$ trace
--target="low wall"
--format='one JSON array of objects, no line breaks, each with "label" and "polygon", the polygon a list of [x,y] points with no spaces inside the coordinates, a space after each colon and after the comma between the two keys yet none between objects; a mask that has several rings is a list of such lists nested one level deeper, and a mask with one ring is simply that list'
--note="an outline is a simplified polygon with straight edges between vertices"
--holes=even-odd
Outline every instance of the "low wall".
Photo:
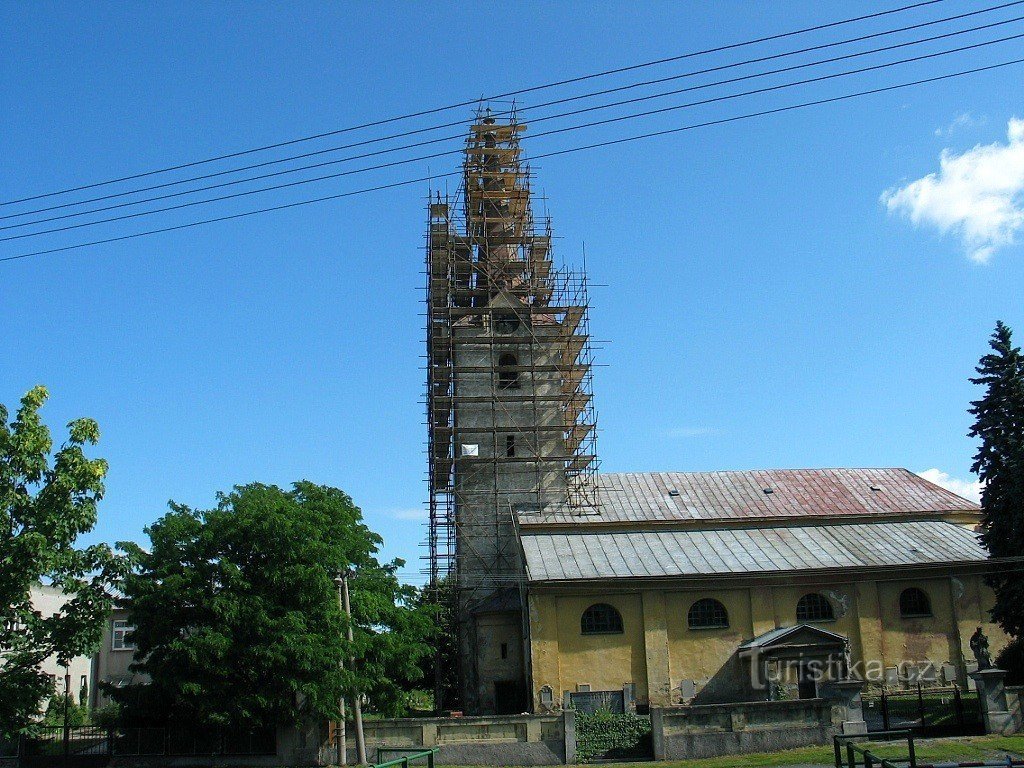
[{"label": "low wall", "polygon": [[827,744],[835,733],[831,703],[823,699],[688,706],[651,709],[655,759],[678,759],[711,757],[732,754],[772,751],[810,745]]},{"label": "low wall", "polygon": [[[381,758],[387,761],[400,755],[386,753],[386,747],[421,747],[439,749],[434,762],[446,765],[476,765],[509,766],[555,765],[564,763],[566,755],[566,729],[563,714],[443,718],[408,718],[388,720],[366,720],[364,726],[368,761],[377,762],[377,749],[384,749]],[[350,729],[347,740],[347,751],[350,765],[356,762],[354,735]],[[570,759],[575,745],[575,738],[570,726],[571,742]]]},{"label": "low wall", "polygon": [[1006,686],[1007,702],[1008,707],[1011,717],[1011,732],[1018,733],[1024,730],[1024,710],[1021,709],[1024,704],[1024,686]]}]

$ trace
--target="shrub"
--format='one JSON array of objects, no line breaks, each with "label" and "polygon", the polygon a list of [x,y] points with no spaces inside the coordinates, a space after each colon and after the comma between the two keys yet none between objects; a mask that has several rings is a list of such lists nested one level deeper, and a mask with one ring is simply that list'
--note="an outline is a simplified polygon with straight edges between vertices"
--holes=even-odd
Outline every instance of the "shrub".
[{"label": "shrub", "polygon": [[1012,685],[1024,685],[1024,641],[1020,638],[1014,638],[998,655],[995,661],[996,667],[1007,671],[1006,683]]},{"label": "shrub", "polygon": [[650,756],[651,725],[648,719],[632,714],[614,714],[606,710],[600,710],[592,714],[578,713],[576,721],[577,751],[577,760],[584,763],[597,759],[625,759]]}]

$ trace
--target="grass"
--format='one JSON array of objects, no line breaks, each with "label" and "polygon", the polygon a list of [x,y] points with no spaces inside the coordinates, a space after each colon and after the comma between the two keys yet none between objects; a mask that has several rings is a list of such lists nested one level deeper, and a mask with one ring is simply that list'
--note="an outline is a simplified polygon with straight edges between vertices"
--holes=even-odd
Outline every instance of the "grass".
[{"label": "grass", "polygon": [[[1024,735],[1011,736],[988,736],[914,740],[918,763],[930,763],[964,761],[1003,760],[1008,753],[1016,757],[1024,755]],[[793,766],[834,766],[833,746],[805,747],[770,753],[758,753],[679,761],[665,761],[654,764],[656,768],[773,768]],[[889,759],[906,759],[906,741],[871,743],[869,747],[874,754]],[[601,768],[637,768],[637,763],[624,763],[618,764],[600,763]],[[446,768],[469,768],[469,766],[453,767]]]}]

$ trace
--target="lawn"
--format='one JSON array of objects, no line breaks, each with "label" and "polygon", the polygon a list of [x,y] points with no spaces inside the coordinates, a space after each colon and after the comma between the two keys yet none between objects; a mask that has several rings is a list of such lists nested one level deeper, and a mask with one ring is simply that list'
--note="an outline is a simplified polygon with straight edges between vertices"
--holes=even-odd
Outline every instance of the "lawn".
[{"label": "lawn", "polygon": [[[915,740],[917,759],[919,763],[991,761],[1003,761],[1008,753],[1016,758],[1024,755],[1024,735],[1008,736],[988,736]],[[760,753],[678,761],[666,761],[653,764],[654,768],[773,768],[789,766],[834,766],[834,748],[830,745],[799,748],[771,753]],[[892,759],[906,759],[906,742],[876,742],[870,745],[871,751],[881,757]],[[615,764],[600,763],[601,768],[638,768],[636,762]]]},{"label": "lawn", "polygon": [[[995,760],[1003,760],[1008,752],[1016,757],[1024,754],[1024,736],[984,736],[972,737],[914,740],[918,763]],[[772,753],[761,753],[659,763],[666,768],[772,768],[780,766],[806,766],[817,765],[832,766],[834,762],[833,746],[806,747]],[[871,743],[869,747],[874,754],[887,759],[906,759],[907,749],[905,741]],[[629,768],[629,764],[622,764],[617,768]],[[602,768],[610,768],[606,763]]]}]

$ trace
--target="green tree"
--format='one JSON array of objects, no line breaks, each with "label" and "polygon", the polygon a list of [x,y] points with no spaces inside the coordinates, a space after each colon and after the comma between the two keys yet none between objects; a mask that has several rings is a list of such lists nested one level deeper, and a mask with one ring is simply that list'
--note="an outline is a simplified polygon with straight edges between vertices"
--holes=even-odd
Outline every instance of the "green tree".
[{"label": "green tree", "polygon": [[89,713],[87,705],[76,703],[74,697],[61,694],[55,694],[49,700],[44,712],[43,723],[49,726],[63,726],[66,718],[68,726],[81,726],[89,724]]},{"label": "green tree", "polygon": [[[95,420],[79,419],[68,423],[68,440],[54,453],[50,430],[43,424],[39,412],[49,393],[39,385],[25,395],[14,420],[8,423],[9,411],[0,404],[0,623],[0,735],[12,735],[38,713],[42,700],[53,691],[52,683],[39,666],[51,655],[63,666],[75,656],[91,653],[100,639],[105,618],[111,607],[111,586],[123,574],[124,560],[104,545],[76,548],[77,537],[93,529],[108,467],[104,460],[85,456],[85,447],[96,443],[100,434]],[[45,582],[63,590],[69,599],[57,613],[46,617],[32,606],[31,589]]]},{"label": "green tree", "polygon": [[[401,560],[381,565],[375,557],[382,540],[363,523],[361,512],[344,491],[303,481],[286,490],[271,485],[249,484],[220,495],[217,507],[199,511],[171,502],[171,511],[147,528],[151,549],[131,548],[138,569],[124,582],[137,649],[135,669],[150,675],[151,684],[115,692],[129,720],[172,720],[247,727],[296,722],[305,717],[336,717],[340,697],[359,689],[377,709],[393,714],[403,703],[402,683],[418,675],[418,659],[430,651],[425,639],[432,630],[428,616],[407,606],[416,590],[400,585],[395,574]],[[355,642],[345,641],[346,620],[339,605],[336,579],[341,572],[352,572],[350,587]],[[352,654],[359,658],[356,674],[341,666]]]},{"label": "green tree", "polygon": [[[969,435],[981,439],[972,469],[985,484],[982,493],[982,538],[993,558],[1018,557],[1024,549],[1024,359],[1019,348],[1013,346],[1011,329],[999,321],[990,340],[991,352],[982,357],[976,369],[978,375],[971,382],[985,387],[983,398],[973,402],[969,412],[976,418]],[[992,616],[1008,633],[1018,638],[1024,636],[1024,581],[1018,568],[1004,568],[991,572],[987,579],[997,596]]]},{"label": "green tree", "polygon": [[440,711],[460,708],[461,694],[459,682],[458,630],[456,620],[456,590],[452,581],[447,577],[442,577],[434,587],[424,587],[418,598],[417,604],[419,609],[431,616],[435,626],[432,652],[421,660],[423,683],[433,694],[434,710]]}]

